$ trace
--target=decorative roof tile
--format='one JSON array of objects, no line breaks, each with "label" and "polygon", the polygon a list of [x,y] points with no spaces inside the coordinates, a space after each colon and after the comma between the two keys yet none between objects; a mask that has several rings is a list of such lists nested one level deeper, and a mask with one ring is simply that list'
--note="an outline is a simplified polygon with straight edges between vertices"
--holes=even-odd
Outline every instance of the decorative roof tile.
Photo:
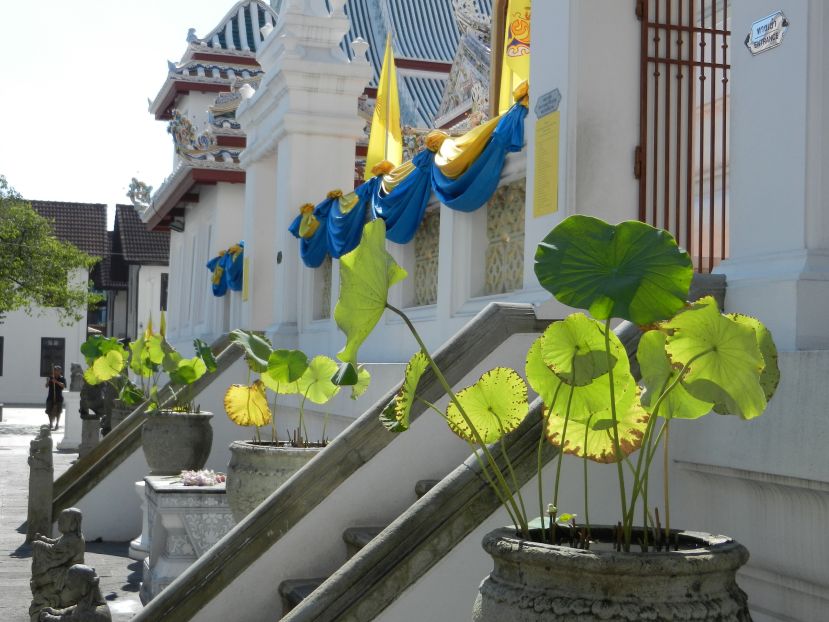
[{"label": "decorative roof tile", "polygon": [[30,202],[34,210],[51,222],[55,236],[62,241],[71,243],[89,255],[102,258],[107,254],[106,231],[106,204],[98,204],[32,200]]},{"label": "decorative roof tile", "polygon": [[126,263],[149,265],[168,265],[169,259],[170,235],[169,231],[148,231],[135,209],[132,205],[116,205],[114,232],[117,237],[113,247],[117,247],[119,242],[123,259]]},{"label": "decorative roof tile", "polygon": [[275,25],[276,19],[276,13],[264,2],[256,0],[240,0],[226,15],[212,31],[202,38],[197,38],[192,28],[188,37],[188,43],[200,43],[208,47],[218,49],[256,52],[264,39],[259,29],[267,24]]}]

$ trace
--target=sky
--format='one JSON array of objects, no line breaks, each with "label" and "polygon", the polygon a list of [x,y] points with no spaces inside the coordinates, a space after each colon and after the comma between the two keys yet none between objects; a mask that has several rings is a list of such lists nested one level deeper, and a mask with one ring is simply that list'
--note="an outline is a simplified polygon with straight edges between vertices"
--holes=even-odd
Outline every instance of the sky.
[{"label": "sky", "polygon": [[167,60],[179,61],[185,50],[188,27],[195,27],[197,36],[205,36],[235,4],[235,0],[30,0],[0,3],[0,120],[0,172],[26,199],[106,203],[113,212],[115,203],[130,203],[125,194],[133,176],[157,188],[172,170],[173,144],[164,123],[149,115],[147,98],[154,99],[167,76]]}]

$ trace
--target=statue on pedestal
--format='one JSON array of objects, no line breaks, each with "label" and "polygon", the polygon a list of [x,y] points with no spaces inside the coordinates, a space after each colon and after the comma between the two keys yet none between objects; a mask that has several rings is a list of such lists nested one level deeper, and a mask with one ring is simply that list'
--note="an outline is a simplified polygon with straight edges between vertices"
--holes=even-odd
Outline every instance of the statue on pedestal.
[{"label": "statue on pedestal", "polygon": [[33,622],[38,620],[39,613],[47,607],[60,608],[76,603],[69,600],[71,595],[67,590],[67,578],[70,567],[84,563],[85,542],[81,530],[82,513],[78,508],[70,508],[62,511],[58,519],[58,528],[62,536],[54,539],[36,533],[32,547],[32,575],[30,586],[33,597],[29,610]]},{"label": "statue on pedestal", "polygon": [[53,478],[54,474],[53,465],[51,429],[50,425],[42,425],[37,436],[30,441],[30,449],[27,461],[30,468],[29,479],[29,488],[26,541],[30,542],[40,534],[46,534],[51,535],[52,521],[51,511],[52,507],[53,485]]},{"label": "statue on pedestal", "polygon": [[83,374],[83,370],[80,364],[73,362],[71,365],[69,391],[78,392],[82,390],[84,383]]},{"label": "statue on pedestal", "polygon": [[111,614],[99,586],[99,580],[94,569],[85,565],[77,564],[70,567],[67,572],[64,590],[67,600],[75,603],[67,608],[59,609],[47,607],[41,610],[38,617],[39,622],[112,622]]}]

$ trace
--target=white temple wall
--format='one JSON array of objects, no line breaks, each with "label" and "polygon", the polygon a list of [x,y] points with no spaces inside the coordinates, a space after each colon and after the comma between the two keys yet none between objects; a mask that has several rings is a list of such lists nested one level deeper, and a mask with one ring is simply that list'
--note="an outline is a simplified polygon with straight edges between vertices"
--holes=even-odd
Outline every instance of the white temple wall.
[{"label": "white temple wall", "polygon": [[[68,381],[71,362],[84,362],[79,348],[86,338],[86,320],[85,311],[81,320],[67,326],[61,325],[57,312],[52,309],[35,309],[31,314],[24,311],[18,311],[7,314],[0,324],[0,335],[3,339],[2,352],[2,375],[0,375],[0,402],[7,404],[45,404],[47,392],[44,386],[46,380],[40,375],[41,345],[41,338],[55,338],[64,340],[64,375]],[[86,283],[86,273],[77,272],[72,279],[75,284]],[[44,424],[48,421],[44,413],[42,418],[32,423]]]}]

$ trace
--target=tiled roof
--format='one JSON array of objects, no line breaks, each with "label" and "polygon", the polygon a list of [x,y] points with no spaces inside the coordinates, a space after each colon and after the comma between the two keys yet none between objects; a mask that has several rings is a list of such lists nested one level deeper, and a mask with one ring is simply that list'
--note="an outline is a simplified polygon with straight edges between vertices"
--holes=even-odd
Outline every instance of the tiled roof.
[{"label": "tiled roof", "polygon": [[107,206],[103,204],[96,204],[31,200],[31,205],[38,213],[52,223],[54,234],[59,240],[72,243],[81,250],[92,256],[103,257],[107,254],[106,231],[106,212]]},{"label": "tiled roof", "polygon": [[113,243],[114,231],[107,231],[107,254],[103,259],[96,267],[96,272],[93,273],[93,279],[97,288],[103,290],[124,290],[128,288],[126,267],[120,252],[113,254]]},{"label": "tiled roof", "polygon": [[192,42],[202,42],[211,48],[241,51],[257,51],[263,40],[260,28],[268,24],[275,25],[276,16],[273,10],[264,2],[253,0],[242,0],[235,5],[215,28],[203,38],[187,38]]},{"label": "tiled roof", "polygon": [[[128,263],[134,263],[148,265],[168,265],[169,259],[170,235],[169,231],[148,231],[135,209],[132,205],[116,205],[116,212],[114,230],[119,239],[124,261]],[[118,245],[116,241],[114,246]]]}]

